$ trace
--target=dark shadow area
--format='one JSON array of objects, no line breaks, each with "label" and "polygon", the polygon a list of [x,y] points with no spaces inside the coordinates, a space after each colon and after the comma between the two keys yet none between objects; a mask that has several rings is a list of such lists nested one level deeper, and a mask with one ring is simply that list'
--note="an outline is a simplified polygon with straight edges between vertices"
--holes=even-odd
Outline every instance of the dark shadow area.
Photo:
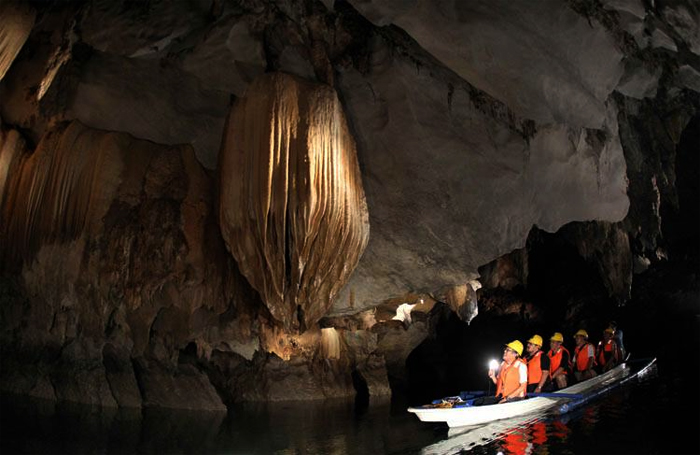
[{"label": "dark shadow area", "polygon": [[0,434],[2,441],[2,453],[11,454],[31,453],[35,454],[130,453],[197,453],[210,452],[220,425],[226,415],[221,413],[181,411],[177,410],[124,408],[120,409],[106,408],[70,403],[57,403],[5,394],[0,396]]},{"label": "dark shadow area", "polygon": [[358,370],[353,370],[351,374],[353,385],[356,392],[355,401],[355,413],[360,415],[366,411],[370,403],[370,397],[369,388],[365,379]]},{"label": "dark shadow area", "polygon": [[568,338],[564,345],[573,346],[572,334],[581,327],[587,329],[596,340],[609,321],[614,319],[623,324],[625,319],[607,292],[596,267],[581,257],[575,247],[562,233],[551,234],[534,227],[527,240],[528,270],[528,287],[518,286],[511,290],[498,288],[479,291],[479,315],[468,325],[451,312],[444,313],[437,324],[434,336],[428,338],[411,353],[406,362],[409,379],[409,399],[413,404],[424,403],[440,397],[456,395],[461,391],[494,389],[487,376],[489,359],[501,360],[503,345],[515,339],[524,343],[536,333],[546,340],[555,332],[564,332]]},{"label": "dark shadow area", "polygon": [[675,186],[677,195],[677,207],[667,203],[661,207],[662,228],[665,242],[668,246],[671,260],[689,261],[697,264],[700,260],[700,116],[694,116],[684,130],[676,150],[675,174],[676,178]]},{"label": "dark shadow area", "polygon": [[526,298],[542,310],[543,316],[542,325],[551,331],[568,332],[584,328],[590,331],[602,330],[606,327],[595,327],[595,321],[599,325],[608,322],[595,320],[617,316],[609,313],[614,312],[614,302],[610,298],[598,271],[594,265],[581,257],[576,248],[565,236],[566,225],[557,233],[548,233],[535,227],[531,231],[527,241],[529,269]]}]

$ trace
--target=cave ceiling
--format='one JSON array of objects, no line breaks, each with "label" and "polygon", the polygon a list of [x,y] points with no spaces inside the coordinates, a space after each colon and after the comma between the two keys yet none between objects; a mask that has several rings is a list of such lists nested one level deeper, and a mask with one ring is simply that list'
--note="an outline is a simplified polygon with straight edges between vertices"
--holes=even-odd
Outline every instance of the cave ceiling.
[{"label": "cave ceiling", "polygon": [[477,268],[523,245],[533,225],[552,233],[571,221],[622,221],[629,210],[627,165],[618,126],[623,99],[634,104],[653,100],[661,89],[666,96],[700,91],[700,10],[696,2],[672,1],[654,4],[640,0],[619,1],[548,0],[535,2],[442,0],[252,1],[129,2],[97,0],[89,2],[3,2],[0,26],[0,114],[3,131],[0,184],[4,186],[20,141],[32,150],[62,122],[75,121],[88,128],[121,133],[166,146],[189,145],[205,173],[214,181],[221,166],[226,134],[237,134],[228,118],[249,87],[265,73],[282,72],[313,83],[331,86],[342,108],[356,153],[371,233],[340,259],[350,258],[349,282],[322,309],[332,314],[358,311],[405,292],[434,292],[478,278]]}]

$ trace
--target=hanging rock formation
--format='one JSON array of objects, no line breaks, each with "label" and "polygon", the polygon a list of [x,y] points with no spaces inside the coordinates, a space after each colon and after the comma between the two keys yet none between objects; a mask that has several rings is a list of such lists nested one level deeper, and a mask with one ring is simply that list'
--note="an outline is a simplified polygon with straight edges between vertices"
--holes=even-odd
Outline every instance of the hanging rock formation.
[{"label": "hanging rock formation", "polygon": [[[498,0],[284,0],[127,2],[75,0],[0,3],[0,389],[47,398],[119,406],[221,409],[230,402],[352,396],[356,387],[376,396],[409,382],[407,360],[415,347],[432,343],[437,326],[475,331],[491,318],[527,321],[584,317],[590,307],[602,311],[627,300],[639,273],[675,256],[692,257],[698,233],[695,177],[700,106],[700,11],[693,1],[547,0],[527,3]],[[413,305],[419,296],[428,299],[401,321],[393,319],[402,304]]]},{"label": "hanging rock formation", "polygon": [[358,263],[369,238],[368,215],[354,141],[348,129],[340,102],[332,88],[319,84],[313,84],[285,74],[267,74],[256,80],[232,110],[221,154],[220,177],[220,222],[223,235],[244,276],[259,293],[273,316],[287,328],[296,326],[309,327],[324,315]]},{"label": "hanging rock formation", "polygon": [[3,19],[0,22],[0,80],[2,80],[8,70],[23,46],[31,31],[35,18],[35,12],[28,7],[20,3],[10,2],[3,2],[0,6],[0,17]]}]

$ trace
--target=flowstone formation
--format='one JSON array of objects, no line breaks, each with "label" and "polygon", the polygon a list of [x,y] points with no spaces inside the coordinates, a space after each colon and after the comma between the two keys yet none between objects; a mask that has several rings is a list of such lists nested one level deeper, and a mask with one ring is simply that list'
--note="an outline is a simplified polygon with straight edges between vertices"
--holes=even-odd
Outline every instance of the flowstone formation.
[{"label": "flowstone formation", "polygon": [[687,245],[697,245],[696,158],[700,105],[700,10],[692,1],[545,0],[541,2],[426,0],[345,0],[147,1],[2,2],[0,14],[0,389],[14,393],[110,406],[218,409],[237,401],[389,395],[389,386],[408,387],[421,359],[440,357],[438,325],[458,337],[442,345],[463,347],[461,334],[488,330],[492,321],[582,320],[628,302],[639,274],[675,257],[693,257]]},{"label": "flowstone formation", "polygon": [[206,250],[217,242],[204,242],[210,194],[209,183],[189,146],[168,147],[133,138],[126,134],[91,129],[76,121],[51,129],[33,151],[17,138],[16,130],[3,130],[0,161],[10,170],[0,189],[2,226],[1,256],[3,260],[2,351],[3,369],[0,381],[2,390],[44,398],[125,407],[158,406],[224,410],[221,400],[203,372],[178,364],[178,347],[199,336],[197,321],[205,311],[225,312],[224,302],[236,296],[235,275],[222,280],[215,268],[226,265],[225,258]]},{"label": "flowstone formation", "polygon": [[367,209],[354,141],[348,129],[340,102],[331,87],[307,82],[289,75],[267,74],[255,81],[233,107],[221,153],[220,170],[220,224],[224,238],[243,274],[258,292],[273,316],[287,328],[310,327],[328,311],[335,297],[351,275],[367,244],[369,233]]}]

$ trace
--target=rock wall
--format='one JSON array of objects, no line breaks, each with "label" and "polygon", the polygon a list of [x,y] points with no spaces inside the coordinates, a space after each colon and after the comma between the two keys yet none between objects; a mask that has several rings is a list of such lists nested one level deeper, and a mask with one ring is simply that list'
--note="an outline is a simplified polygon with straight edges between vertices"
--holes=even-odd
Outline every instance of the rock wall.
[{"label": "rock wall", "polygon": [[[677,148],[690,121],[700,113],[699,10],[693,2],[547,1],[525,7],[511,2],[311,0],[169,2],[160,0],[139,3],[103,1],[4,3],[0,7],[0,291],[1,389],[19,393],[112,406],[219,408],[231,401],[349,396],[361,389],[376,397],[406,380],[406,357],[435,330],[425,315],[411,324],[375,315],[421,295],[459,315],[454,324],[472,323],[477,313],[546,315],[533,303],[491,298],[481,305],[478,287],[524,289],[544,276],[527,243],[532,233],[560,231],[555,242],[580,269],[593,270],[601,306],[627,300],[635,273],[683,250],[669,245],[688,198],[677,189]],[[580,303],[566,301],[556,312],[578,314]],[[275,121],[288,148],[267,135]],[[327,169],[313,168],[317,158],[327,160]]]},{"label": "rock wall", "polygon": [[[49,398],[98,404],[105,406],[139,406],[144,405],[223,409],[222,402],[201,371],[186,371],[178,375],[177,348],[183,342],[202,335],[192,323],[202,311],[223,312],[229,299],[235,298],[235,276],[211,271],[227,263],[224,255],[212,256],[217,242],[206,242],[206,222],[210,216],[211,192],[208,179],[188,146],[168,147],[134,139],[125,134],[97,131],[74,121],[47,132],[35,151],[23,150],[3,188],[1,255],[5,272],[13,272],[5,285],[18,290],[17,301],[4,304],[2,389]],[[17,150],[9,140],[3,144],[2,157]],[[246,332],[236,328],[238,338]]]}]

